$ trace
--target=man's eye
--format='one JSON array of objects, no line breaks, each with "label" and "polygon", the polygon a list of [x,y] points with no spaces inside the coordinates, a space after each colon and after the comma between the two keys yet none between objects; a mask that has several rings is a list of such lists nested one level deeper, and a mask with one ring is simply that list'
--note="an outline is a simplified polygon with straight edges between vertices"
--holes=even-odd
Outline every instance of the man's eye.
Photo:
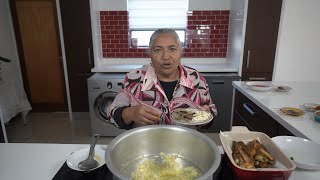
[{"label": "man's eye", "polygon": [[156,53],[160,53],[161,51],[161,49],[154,49],[155,54]]},{"label": "man's eye", "polygon": [[171,53],[172,52],[175,52],[179,49],[175,48],[170,48]]}]

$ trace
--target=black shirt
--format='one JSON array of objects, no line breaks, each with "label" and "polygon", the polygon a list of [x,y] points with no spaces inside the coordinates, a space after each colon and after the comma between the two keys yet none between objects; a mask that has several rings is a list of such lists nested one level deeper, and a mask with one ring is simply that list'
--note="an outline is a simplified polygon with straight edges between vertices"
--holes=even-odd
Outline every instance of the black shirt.
[{"label": "black shirt", "polygon": [[162,87],[165,92],[166,95],[168,99],[168,101],[171,101],[173,97],[173,93],[175,88],[178,81],[178,80],[170,82],[159,81]]}]

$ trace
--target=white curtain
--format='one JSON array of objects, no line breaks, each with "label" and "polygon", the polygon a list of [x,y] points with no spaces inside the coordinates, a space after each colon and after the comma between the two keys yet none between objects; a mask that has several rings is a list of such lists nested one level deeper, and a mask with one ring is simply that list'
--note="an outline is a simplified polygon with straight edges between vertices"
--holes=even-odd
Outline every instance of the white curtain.
[{"label": "white curtain", "polygon": [[18,54],[16,44],[13,27],[12,23],[10,10],[8,0],[2,0],[0,3],[0,40],[0,56],[4,57],[12,61],[8,63],[1,62],[2,73],[1,71],[2,79],[0,82],[0,116],[2,124],[7,122],[16,115],[21,112],[25,115],[32,109],[25,93],[22,79]]},{"label": "white curtain", "polygon": [[188,0],[128,0],[129,21],[129,25],[131,30],[142,30],[164,28],[181,29],[185,29],[187,24]]}]

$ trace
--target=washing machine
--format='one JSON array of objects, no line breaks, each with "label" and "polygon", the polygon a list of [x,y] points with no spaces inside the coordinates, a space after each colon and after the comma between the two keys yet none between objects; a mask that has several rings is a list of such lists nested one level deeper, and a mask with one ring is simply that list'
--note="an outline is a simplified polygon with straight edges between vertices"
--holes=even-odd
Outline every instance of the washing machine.
[{"label": "washing machine", "polygon": [[120,129],[111,124],[107,118],[106,109],[113,101],[117,94],[120,89],[124,88],[122,82],[125,77],[125,74],[118,74],[100,73],[96,73],[87,79],[88,87],[89,106],[90,110],[91,128],[91,134],[99,134],[102,136],[116,136],[127,130]]}]

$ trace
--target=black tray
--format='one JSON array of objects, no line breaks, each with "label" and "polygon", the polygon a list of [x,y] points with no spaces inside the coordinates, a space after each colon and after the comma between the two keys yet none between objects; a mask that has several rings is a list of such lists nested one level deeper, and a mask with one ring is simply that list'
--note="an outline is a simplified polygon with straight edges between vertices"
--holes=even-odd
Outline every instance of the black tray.
[{"label": "black tray", "polygon": [[[109,169],[108,169],[106,165],[104,165],[97,169],[88,172],[76,171],[72,169],[67,166],[66,161],[53,178],[52,180],[113,180],[113,176]],[[220,167],[217,170],[213,175],[213,180],[235,180],[237,179],[234,175],[232,171],[231,167],[228,161],[228,157],[225,155],[223,155],[221,161]]]},{"label": "black tray", "polygon": [[53,178],[52,180],[112,180],[112,174],[106,165],[104,165],[92,171],[87,172],[81,171],[76,171],[72,169],[67,166],[66,162],[65,162]]}]

